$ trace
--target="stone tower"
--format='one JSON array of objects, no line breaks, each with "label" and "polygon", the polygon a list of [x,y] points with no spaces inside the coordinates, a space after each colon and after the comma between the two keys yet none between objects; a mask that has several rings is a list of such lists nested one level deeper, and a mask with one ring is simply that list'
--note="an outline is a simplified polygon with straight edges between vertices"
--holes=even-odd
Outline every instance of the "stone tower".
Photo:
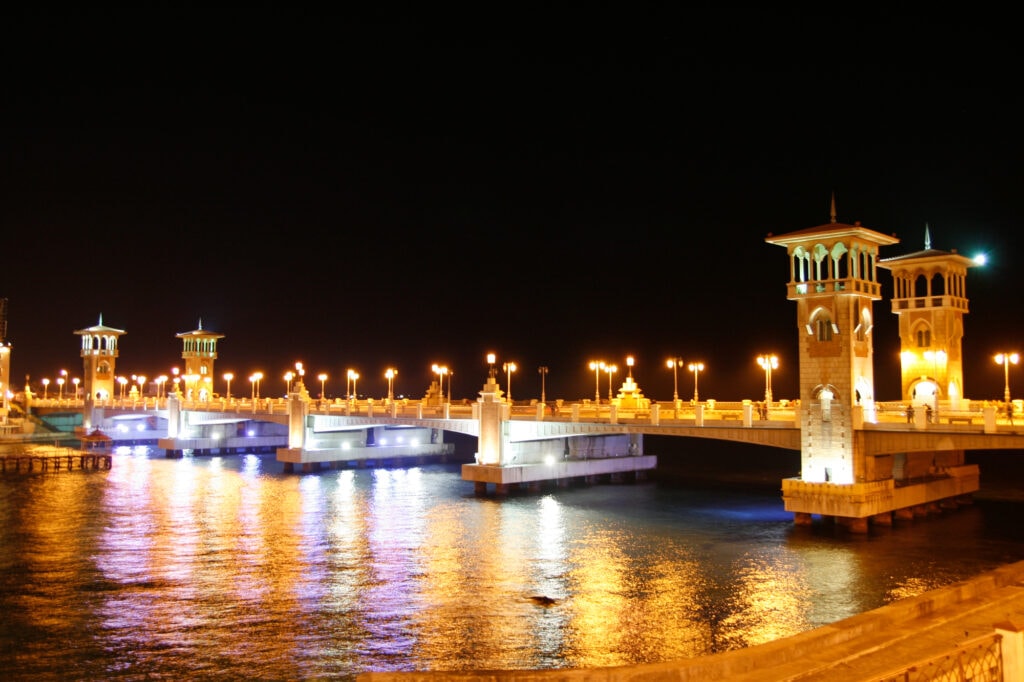
[{"label": "stone tower", "polygon": [[179,333],[175,336],[183,341],[183,349],[182,356],[185,366],[184,373],[185,391],[186,399],[207,401],[212,399],[214,390],[214,362],[217,357],[217,342],[223,335],[203,329],[201,319],[196,330]]},{"label": "stone tower", "polygon": [[778,236],[768,235],[766,242],[786,247],[791,262],[787,299],[796,302],[799,345],[801,455],[803,482],[848,484],[868,480],[864,459],[857,451],[858,443],[854,433],[874,411],[873,348],[873,302],[881,299],[881,286],[877,279],[879,247],[898,243],[899,239],[862,227],[858,221],[851,225],[837,222],[833,197],[830,223]]},{"label": "stone tower", "polygon": [[892,311],[899,319],[902,400],[921,406],[931,406],[938,413],[940,399],[952,410],[962,409],[961,402],[964,396],[962,350],[964,330],[964,315],[969,312],[966,291],[966,276],[968,268],[976,265],[973,261],[957,253],[932,249],[929,227],[925,225],[924,250],[880,261],[879,266],[891,270],[894,282]]},{"label": "stone tower", "polygon": [[83,385],[84,397],[87,405],[97,400],[106,400],[115,396],[115,370],[116,360],[119,354],[118,340],[126,331],[105,326],[101,313],[97,325],[75,331],[81,338],[81,356],[83,360]]}]

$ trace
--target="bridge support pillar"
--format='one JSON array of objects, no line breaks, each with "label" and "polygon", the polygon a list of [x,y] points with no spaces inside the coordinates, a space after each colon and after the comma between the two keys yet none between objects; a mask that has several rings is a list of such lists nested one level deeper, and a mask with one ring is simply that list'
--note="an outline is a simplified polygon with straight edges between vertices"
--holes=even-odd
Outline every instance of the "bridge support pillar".
[{"label": "bridge support pillar", "polygon": [[894,510],[894,514],[895,520],[900,521],[912,521],[914,518],[914,514],[912,509],[908,508],[904,508],[900,509]]},{"label": "bridge support pillar", "polygon": [[871,523],[875,525],[886,526],[893,526],[893,512],[885,512],[883,513],[877,514],[870,517]]},{"label": "bridge support pillar", "polygon": [[858,518],[852,517],[838,517],[838,522],[848,530],[853,533],[864,534],[868,532],[868,521],[867,517],[862,517]]},{"label": "bridge support pillar", "polygon": [[704,426],[704,405],[698,403],[695,407],[695,425],[700,427]]},{"label": "bridge support pillar", "polygon": [[808,526],[812,525],[813,519],[811,513],[799,512],[795,512],[794,515],[794,524],[801,526]]},{"label": "bridge support pillar", "polygon": [[660,424],[660,405],[656,403],[652,403],[650,406],[650,419],[652,425],[656,426]]}]

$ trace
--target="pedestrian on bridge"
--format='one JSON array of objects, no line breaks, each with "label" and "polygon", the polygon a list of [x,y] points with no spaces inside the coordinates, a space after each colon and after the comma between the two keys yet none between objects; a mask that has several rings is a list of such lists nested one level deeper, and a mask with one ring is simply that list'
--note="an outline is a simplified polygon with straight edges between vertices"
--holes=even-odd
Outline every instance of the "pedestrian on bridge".
[{"label": "pedestrian on bridge", "polygon": [[1014,411],[1013,403],[1011,401],[1007,401],[1006,406],[1006,415],[1009,422],[1011,426],[1014,425],[1013,417]]},{"label": "pedestrian on bridge", "polygon": [[906,415],[907,423],[912,425],[914,418],[915,411],[912,404],[908,404],[906,411]]}]

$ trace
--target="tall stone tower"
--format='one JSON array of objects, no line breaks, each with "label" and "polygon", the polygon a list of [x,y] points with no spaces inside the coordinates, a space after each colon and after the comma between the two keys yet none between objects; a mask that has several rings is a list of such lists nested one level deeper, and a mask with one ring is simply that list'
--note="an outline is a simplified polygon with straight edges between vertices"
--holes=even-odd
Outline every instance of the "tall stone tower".
[{"label": "tall stone tower", "polygon": [[799,340],[800,406],[802,477],[803,482],[848,484],[867,480],[869,476],[854,433],[874,411],[873,350],[873,302],[881,298],[881,286],[877,279],[879,247],[898,243],[899,239],[862,227],[858,221],[851,225],[837,222],[833,197],[830,223],[778,236],[768,235],[766,242],[786,247],[791,262],[787,299],[797,302],[797,325]]},{"label": "tall stone tower", "polygon": [[214,362],[217,357],[217,341],[225,336],[204,329],[200,318],[197,330],[179,333],[175,336],[183,341],[183,349],[182,356],[185,366],[184,375],[186,399],[204,401],[212,399],[214,390]]},{"label": "tall stone tower", "polygon": [[119,354],[118,339],[127,332],[104,325],[101,313],[97,325],[75,331],[81,338],[81,356],[83,360],[83,383],[84,397],[87,405],[97,400],[111,399],[115,394],[115,372],[116,360]]},{"label": "tall stone tower", "polygon": [[892,311],[899,319],[902,399],[920,406],[929,405],[938,413],[940,399],[946,401],[950,409],[960,409],[964,395],[962,349],[964,330],[964,315],[969,312],[966,291],[966,271],[975,264],[972,260],[957,253],[932,249],[930,231],[926,223],[923,250],[901,256],[881,260],[879,266],[891,270],[894,282]]}]

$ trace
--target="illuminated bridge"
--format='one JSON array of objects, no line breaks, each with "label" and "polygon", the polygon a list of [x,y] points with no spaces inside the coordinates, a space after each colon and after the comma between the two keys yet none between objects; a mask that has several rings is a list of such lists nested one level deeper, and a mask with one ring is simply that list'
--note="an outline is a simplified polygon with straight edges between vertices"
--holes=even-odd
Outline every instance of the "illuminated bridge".
[{"label": "illuminated bridge", "polygon": [[[933,249],[926,227],[924,250],[882,260],[879,250],[900,240],[860,225],[837,223],[833,201],[830,223],[764,239],[787,250],[790,278],[784,290],[795,306],[800,395],[793,402],[772,400],[770,379],[774,356],[759,357],[766,374],[765,414],[751,402],[711,404],[653,403],[643,397],[631,374],[608,404],[580,403],[518,407],[507,401],[492,371],[471,406],[446,404],[443,393],[429,393],[424,401],[314,401],[298,379],[282,401],[218,401],[211,390],[218,334],[201,328],[182,333],[185,386],[152,410],[125,410],[114,404],[114,363],[121,330],[100,324],[81,330],[85,404],[82,408],[84,430],[99,428],[116,436],[128,422],[155,433],[158,446],[171,453],[273,448],[287,469],[305,471],[348,463],[444,455],[452,451],[444,432],[468,434],[478,440],[474,462],[463,466],[462,475],[480,491],[505,492],[509,486],[582,478],[640,476],[656,466],[656,459],[643,451],[643,435],[719,439],[800,451],[800,475],[782,480],[783,501],[797,524],[810,523],[813,515],[829,516],[856,532],[866,532],[869,522],[880,524],[966,502],[979,487],[980,471],[965,461],[966,450],[1024,450],[1024,440],[1003,411],[1011,405],[1008,384],[1003,407],[975,402],[965,396],[962,343],[967,306],[966,275],[973,262],[957,253]],[[894,404],[878,401],[874,384],[874,303],[882,299],[879,269],[891,270],[894,286],[891,307],[900,327],[901,399]]]}]

